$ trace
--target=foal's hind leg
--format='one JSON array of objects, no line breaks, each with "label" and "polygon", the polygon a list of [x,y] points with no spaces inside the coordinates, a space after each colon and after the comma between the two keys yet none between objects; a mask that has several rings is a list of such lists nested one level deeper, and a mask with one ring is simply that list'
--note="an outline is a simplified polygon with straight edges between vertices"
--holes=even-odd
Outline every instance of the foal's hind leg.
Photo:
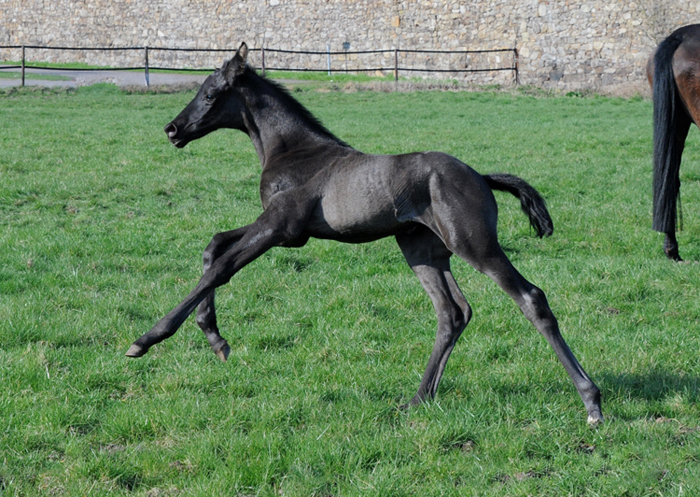
[{"label": "foal's hind leg", "polygon": [[[230,347],[226,340],[221,336],[217,324],[215,306],[215,289],[199,304],[197,309],[196,318],[197,323],[204,333],[213,351],[222,361],[226,361],[230,351]],[[212,240],[203,253],[203,268],[204,274],[208,270],[216,259],[230,248],[234,244],[242,238],[247,231],[248,226],[234,230],[220,233],[214,236]]]},{"label": "foal's hind leg", "polygon": [[494,198],[476,176],[454,175],[450,177],[436,175],[430,193],[432,202],[429,209],[424,210],[419,220],[433,231],[443,241],[446,248],[466,261],[476,269],[488,275],[509,295],[516,301],[522,311],[549,343],[572,380],[587,409],[589,423],[596,423],[602,420],[599,390],[586,374],[561,336],[557,322],[542,291],[526,280],[512,265],[499,245],[497,237],[497,207]]},{"label": "foal's hind leg", "polygon": [[436,340],[418,391],[409,404],[415,405],[434,397],[447,362],[456,342],[471,318],[471,309],[459,288],[450,271],[449,259],[452,254],[438,237],[428,229],[421,226],[414,233],[396,236],[396,239],[406,259],[431,299],[438,317],[438,326]]},{"label": "foal's hind leg", "polygon": [[475,267],[489,276],[507,293],[515,300],[526,317],[546,339],[551,346],[573,382],[583,402],[588,413],[588,424],[594,424],[603,421],[600,391],[588,376],[573,354],[561,335],[557,321],[549,306],[545,295],[542,290],[533,285],[522,276],[510,262],[499,246],[487,257],[479,259],[478,262],[468,259]]}]

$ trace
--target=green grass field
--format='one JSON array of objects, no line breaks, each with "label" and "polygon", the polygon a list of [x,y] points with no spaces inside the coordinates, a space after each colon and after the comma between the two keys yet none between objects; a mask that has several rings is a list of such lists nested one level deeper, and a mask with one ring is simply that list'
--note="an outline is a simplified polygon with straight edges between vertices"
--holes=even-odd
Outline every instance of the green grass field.
[{"label": "green grass field", "polygon": [[260,169],[254,149],[244,134],[222,130],[177,151],[161,131],[194,94],[126,94],[111,86],[98,85],[73,91],[12,90],[0,94],[0,462],[0,495],[277,496],[671,496],[700,494],[700,274],[700,144],[697,130],[691,131],[682,169],[684,231],[678,236],[685,265],[667,262],[651,223],[651,102],[644,99],[538,97],[516,92],[343,92],[300,89],[294,94],[336,134],[364,152],[397,153],[431,149],[451,153],[483,173],[501,171],[523,176],[544,194],[556,225],[552,238],[536,239],[514,197],[498,193],[500,241],[520,272],[546,292],[567,341],[603,393],[605,425],[590,429],[580,398],[545,341],[492,281],[457,259],[452,269],[474,310],[474,318],[454,350],[435,401],[403,412],[396,408],[415,394],[434,339],[436,321],[431,304],[391,239],[361,246],[313,240],[301,249],[272,249],[217,292],[220,328],[233,348],[227,364],[217,360],[191,317],[174,336],[137,360],[124,358],[127,347],[190,292],[201,272],[201,253],[215,233],[252,222],[260,212],[258,188]]}]

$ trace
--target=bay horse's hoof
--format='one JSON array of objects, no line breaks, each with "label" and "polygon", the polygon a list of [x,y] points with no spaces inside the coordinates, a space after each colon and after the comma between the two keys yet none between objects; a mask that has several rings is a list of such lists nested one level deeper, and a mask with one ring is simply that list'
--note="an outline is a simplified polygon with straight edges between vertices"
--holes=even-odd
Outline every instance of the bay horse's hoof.
[{"label": "bay horse's hoof", "polygon": [[223,346],[218,350],[214,351],[216,355],[221,361],[226,362],[228,357],[230,353],[230,346],[225,342]]},{"label": "bay horse's hoof", "polygon": [[663,245],[663,250],[666,255],[668,259],[678,262],[682,262],[684,260],[679,256],[679,251],[678,244],[673,242],[669,242],[667,238]]},{"label": "bay horse's hoof", "polygon": [[675,262],[683,262],[683,260],[677,252],[675,254],[669,253],[666,254],[669,259]]},{"label": "bay horse's hoof", "polygon": [[145,349],[135,343],[133,344],[132,344],[128,350],[125,355],[128,357],[138,358],[146,354],[148,349]]},{"label": "bay horse's hoof", "polygon": [[668,247],[664,246],[664,252],[666,255],[668,259],[678,262],[682,262],[683,260],[680,256],[679,254],[678,247]]}]

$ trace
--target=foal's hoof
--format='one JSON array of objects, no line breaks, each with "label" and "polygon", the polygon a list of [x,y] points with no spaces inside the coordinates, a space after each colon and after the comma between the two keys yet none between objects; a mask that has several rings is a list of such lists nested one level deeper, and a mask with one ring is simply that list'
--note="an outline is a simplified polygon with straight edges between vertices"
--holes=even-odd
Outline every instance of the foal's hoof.
[{"label": "foal's hoof", "polygon": [[424,399],[418,395],[415,395],[409,402],[405,404],[400,405],[398,409],[404,411],[409,409],[412,407],[417,406],[423,403]]},{"label": "foal's hoof", "polygon": [[228,357],[230,353],[230,346],[225,341],[224,344],[220,349],[214,351],[216,355],[221,361],[226,362]]},{"label": "foal's hoof", "polygon": [[132,344],[128,350],[125,355],[128,357],[138,358],[146,354],[148,350],[134,343],[135,344]]},{"label": "foal's hoof", "polygon": [[597,412],[598,413],[589,413],[587,421],[590,428],[591,427],[597,427],[603,424],[604,420],[604,419],[601,413]]}]

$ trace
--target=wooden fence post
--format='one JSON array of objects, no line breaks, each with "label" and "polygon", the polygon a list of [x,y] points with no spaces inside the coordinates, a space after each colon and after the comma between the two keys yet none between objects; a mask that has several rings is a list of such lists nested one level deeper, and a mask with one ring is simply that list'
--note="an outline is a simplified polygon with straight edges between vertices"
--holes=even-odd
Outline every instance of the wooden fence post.
[{"label": "wooden fence post", "polygon": [[145,83],[146,87],[150,87],[149,63],[149,50],[148,46],[146,46],[144,51],[145,61]]},{"label": "wooden fence post", "polygon": [[331,76],[331,60],[330,45],[327,45],[327,72],[328,76]]},{"label": "wooden fence post", "polygon": [[394,72],[395,82],[398,82],[398,76],[399,72],[398,67],[398,49],[394,49],[394,59],[395,65]]},{"label": "wooden fence post", "polygon": [[262,72],[262,76],[265,76],[266,72],[265,59],[265,51],[264,46],[262,46],[261,51],[261,58]]},{"label": "wooden fence post", "polygon": [[25,47],[26,46],[22,45],[21,67],[21,86],[24,87],[25,85]]}]

